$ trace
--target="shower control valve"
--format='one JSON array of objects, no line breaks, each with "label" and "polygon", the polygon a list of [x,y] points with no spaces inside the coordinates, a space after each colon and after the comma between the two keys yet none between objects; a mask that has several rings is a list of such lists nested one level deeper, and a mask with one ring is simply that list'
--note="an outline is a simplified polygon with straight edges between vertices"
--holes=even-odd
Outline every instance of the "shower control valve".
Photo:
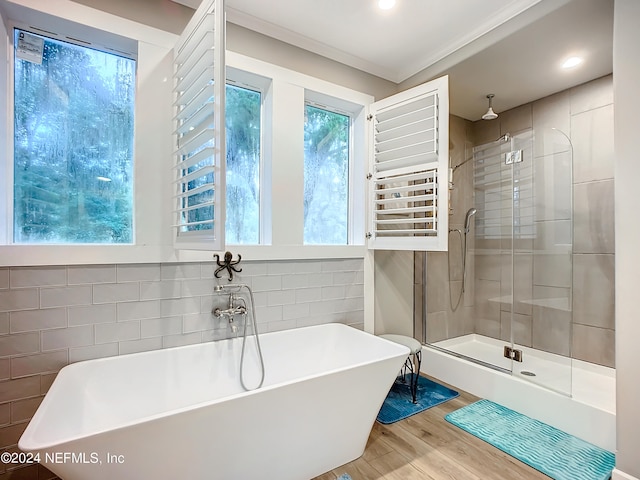
[{"label": "shower control valve", "polygon": [[242,305],[237,306],[222,310],[219,307],[215,308],[212,312],[214,316],[218,318],[223,317],[227,317],[230,323],[233,322],[234,315],[246,315],[247,311],[246,307]]}]

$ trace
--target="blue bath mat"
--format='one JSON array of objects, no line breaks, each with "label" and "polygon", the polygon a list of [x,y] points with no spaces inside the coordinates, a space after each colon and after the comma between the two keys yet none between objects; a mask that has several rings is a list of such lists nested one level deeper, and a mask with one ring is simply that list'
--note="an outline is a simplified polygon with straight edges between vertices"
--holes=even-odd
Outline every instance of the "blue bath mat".
[{"label": "blue bath mat", "polygon": [[608,480],[616,463],[614,454],[544,423],[521,414],[488,400],[481,400],[444,416],[446,420],[556,480]]},{"label": "blue bath mat", "polygon": [[339,477],[337,477],[337,480],[352,480],[350,476],[349,475],[345,473],[346,474],[343,474]]},{"label": "blue bath mat", "polygon": [[409,378],[406,383],[395,382],[387,396],[377,417],[377,421],[383,424],[390,424],[406,418],[447,401],[458,396],[459,393],[419,375],[417,389],[416,404],[412,403],[412,398],[409,386]]}]

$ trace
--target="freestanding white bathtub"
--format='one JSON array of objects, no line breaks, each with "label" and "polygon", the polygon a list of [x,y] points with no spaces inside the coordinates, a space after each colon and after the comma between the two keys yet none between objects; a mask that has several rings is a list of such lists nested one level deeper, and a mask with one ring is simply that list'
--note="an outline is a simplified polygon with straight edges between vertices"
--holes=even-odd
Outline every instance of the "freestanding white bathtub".
[{"label": "freestanding white bathtub", "polygon": [[[375,418],[408,352],[407,348],[341,324],[328,324],[260,335],[266,370],[264,385],[259,390],[243,391],[239,381],[239,360],[242,339],[235,339],[82,362],[63,367],[19,442],[19,449],[39,457],[39,461],[64,480],[150,479],[297,480],[309,479],[355,459],[362,455]],[[255,349],[251,348],[246,363],[248,387],[259,382]]]}]

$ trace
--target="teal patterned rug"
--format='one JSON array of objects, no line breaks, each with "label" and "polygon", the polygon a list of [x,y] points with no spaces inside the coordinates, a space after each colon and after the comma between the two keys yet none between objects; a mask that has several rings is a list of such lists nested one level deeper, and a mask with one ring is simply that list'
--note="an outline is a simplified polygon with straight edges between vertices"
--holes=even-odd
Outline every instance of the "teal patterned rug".
[{"label": "teal patterned rug", "polygon": [[481,400],[444,416],[446,420],[556,480],[608,480],[616,463],[614,454],[544,423],[521,414],[488,400]]},{"label": "teal patterned rug", "polygon": [[447,401],[458,396],[459,393],[422,376],[418,376],[416,404],[413,403],[409,385],[409,379],[407,379],[407,383],[395,382],[389,392],[377,416],[377,421],[383,424],[390,424],[406,418]]}]

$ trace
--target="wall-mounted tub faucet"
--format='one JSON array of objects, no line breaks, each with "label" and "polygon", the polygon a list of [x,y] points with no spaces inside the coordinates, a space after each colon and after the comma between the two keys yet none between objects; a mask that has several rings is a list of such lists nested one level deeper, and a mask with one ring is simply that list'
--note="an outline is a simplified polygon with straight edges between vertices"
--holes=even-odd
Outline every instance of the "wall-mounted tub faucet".
[{"label": "wall-mounted tub faucet", "polygon": [[236,295],[230,292],[229,297],[228,309],[222,309],[217,307],[212,311],[213,315],[218,318],[227,316],[229,323],[233,323],[234,319],[234,315],[247,315],[247,310],[245,305],[241,304],[233,305],[236,300]]},{"label": "wall-mounted tub faucet", "polygon": [[[242,350],[240,356],[240,383],[245,390],[251,390],[262,387],[265,377],[265,368],[258,333],[255,310],[255,302],[252,291],[248,285],[244,284],[231,284],[227,285],[218,285],[214,286],[214,293],[229,292],[229,301],[227,309],[214,308],[212,314],[218,318],[227,316],[233,333],[238,331],[237,325],[233,324],[234,315],[240,314],[244,316],[244,325],[242,343]],[[251,336],[254,340],[259,360],[260,368],[260,380],[257,386],[253,388],[247,387],[244,380],[244,372],[245,350],[247,342],[249,323],[252,323],[253,334]],[[247,291],[249,298],[251,310],[251,315],[248,315],[247,306],[243,297],[238,298],[237,295],[243,288]]]}]

